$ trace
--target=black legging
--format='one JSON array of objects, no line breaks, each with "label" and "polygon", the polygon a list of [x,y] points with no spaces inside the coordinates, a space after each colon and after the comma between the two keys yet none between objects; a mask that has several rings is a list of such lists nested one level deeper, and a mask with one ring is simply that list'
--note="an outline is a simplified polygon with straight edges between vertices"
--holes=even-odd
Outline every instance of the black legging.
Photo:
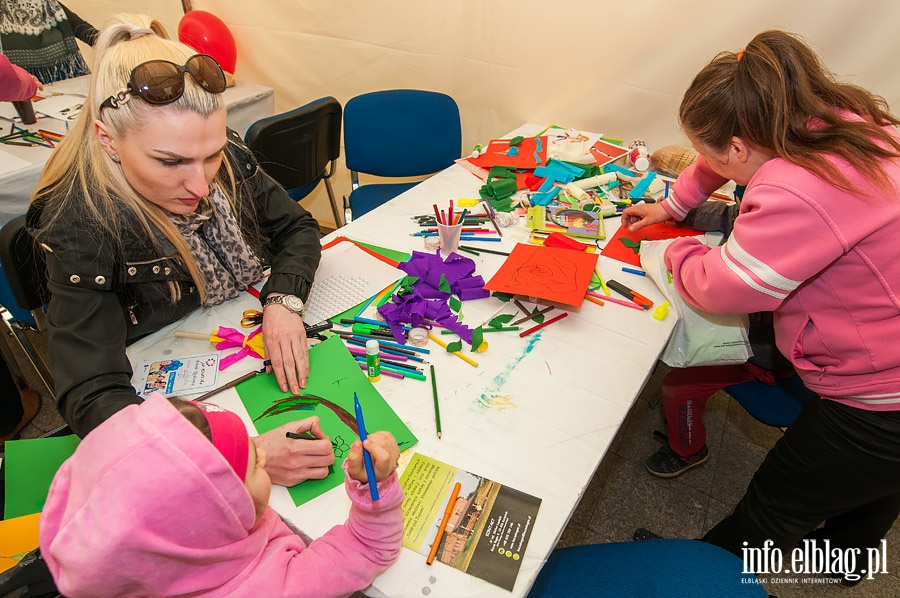
[{"label": "black legging", "polygon": [[858,567],[865,567],[866,549],[877,547],[900,513],[900,411],[875,412],[858,409],[829,400],[813,398],[770,452],[753,477],[745,494],[732,513],[707,533],[703,539],[741,556],[744,541],[751,548],[761,548],[768,539],[787,557],[804,537],[821,541],[828,539],[831,547],[843,549],[860,549]]}]

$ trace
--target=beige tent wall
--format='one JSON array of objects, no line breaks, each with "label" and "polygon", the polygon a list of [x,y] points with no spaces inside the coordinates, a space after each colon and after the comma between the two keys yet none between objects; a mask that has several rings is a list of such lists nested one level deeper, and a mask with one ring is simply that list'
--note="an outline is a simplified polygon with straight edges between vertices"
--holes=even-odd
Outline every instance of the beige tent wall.
[{"label": "beige tent wall", "polygon": [[[651,149],[684,140],[674,120],[680,97],[696,71],[720,50],[738,50],[759,30],[778,27],[803,34],[834,72],[883,96],[900,113],[900,75],[895,58],[900,55],[900,4],[894,0],[637,0],[617,2],[598,0],[447,0],[193,0],[193,9],[212,12],[226,23],[236,39],[238,55],[235,77],[274,87],[276,111],[288,110],[325,95],[334,96],[343,104],[354,95],[378,89],[409,87],[442,91],[456,98],[462,114],[464,150],[499,136],[524,122],[549,123],[631,139],[643,138]],[[99,28],[110,15],[125,11],[147,13],[161,20],[175,37],[183,10],[178,0],[64,0],[67,6]],[[327,226],[333,219],[323,187],[303,203]],[[335,189],[341,195],[349,193],[349,175],[343,168],[337,173]]]}]

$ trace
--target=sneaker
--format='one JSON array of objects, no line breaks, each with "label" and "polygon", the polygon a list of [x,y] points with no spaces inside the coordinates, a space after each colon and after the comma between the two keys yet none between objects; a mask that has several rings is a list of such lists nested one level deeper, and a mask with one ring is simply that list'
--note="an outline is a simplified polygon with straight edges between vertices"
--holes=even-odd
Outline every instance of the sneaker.
[{"label": "sneaker", "polygon": [[662,447],[658,452],[650,456],[645,462],[645,466],[648,471],[655,476],[662,478],[671,478],[676,477],[688,470],[704,463],[708,460],[709,456],[708,448],[705,444],[697,453],[688,457],[682,457],[676,453],[667,446]]}]

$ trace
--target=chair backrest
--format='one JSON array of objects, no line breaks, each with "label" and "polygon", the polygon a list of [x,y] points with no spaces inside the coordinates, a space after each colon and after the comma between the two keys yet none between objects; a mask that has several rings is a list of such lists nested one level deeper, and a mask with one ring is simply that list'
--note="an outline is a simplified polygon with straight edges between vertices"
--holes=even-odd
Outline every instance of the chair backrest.
[{"label": "chair backrest", "polygon": [[18,307],[35,315],[35,320],[41,320],[43,315],[43,307],[50,298],[46,280],[46,265],[43,252],[38,249],[25,226],[25,216],[23,215],[12,219],[0,228],[0,262]]},{"label": "chair backrest", "polygon": [[443,93],[421,90],[397,89],[372,92],[356,96],[347,102],[344,111],[344,144],[346,164],[350,171],[385,177],[408,177],[432,174],[449,166],[461,156],[462,141],[459,109],[454,99]]},{"label": "chair backrest", "polygon": [[[35,347],[25,329],[33,323],[41,331],[46,329],[46,316],[43,308],[50,296],[46,278],[46,264],[44,252],[37,246],[25,227],[26,219],[24,215],[12,219],[0,228],[0,262],[16,306],[7,306],[0,319],[6,333],[16,342],[46,387],[50,396],[54,396],[54,384],[49,365],[43,354]],[[30,313],[32,317],[30,322],[20,312]],[[18,313],[13,311],[12,307],[19,307]]]},{"label": "chair backrest", "polygon": [[333,173],[335,162],[340,156],[342,109],[340,104],[334,97],[324,97],[296,109],[259,120],[249,127],[245,136],[245,142],[254,153],[262,168],[288,191],[294,199],[298,200],[308,195],[322,178]]},{"label": "chair backrest", "polygon": [[628,542],[576,546],[554,550],[539,574],[529,594],[529,598],[568,598],[574,596],[590,596],[594,598],[614,598],[636,596],[644,598],[767,598],[767,593],[754,574],[743,573],[743,560],[722,548],[696,540],[678,539],[660,539]]}]

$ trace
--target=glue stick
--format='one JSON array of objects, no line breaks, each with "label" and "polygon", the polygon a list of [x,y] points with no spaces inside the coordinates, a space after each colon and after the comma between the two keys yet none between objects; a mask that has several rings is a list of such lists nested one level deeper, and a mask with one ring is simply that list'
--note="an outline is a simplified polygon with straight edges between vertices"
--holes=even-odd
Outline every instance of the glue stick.
[{"label": "glue stick", "polygon": [[370,382],[376,382],[380,380],[380,349],[378,340],[374,339],[371,339],[366,342],[366,356],[367,376]]}]

